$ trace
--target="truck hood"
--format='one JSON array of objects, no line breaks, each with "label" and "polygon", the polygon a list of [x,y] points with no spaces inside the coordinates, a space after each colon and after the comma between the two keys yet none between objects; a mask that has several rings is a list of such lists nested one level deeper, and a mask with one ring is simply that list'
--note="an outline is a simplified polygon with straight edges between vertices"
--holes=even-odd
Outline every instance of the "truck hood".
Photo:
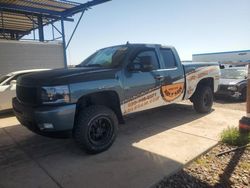
[{"label": "truck hood", "polygon": [[115,78],[116,69],[108,69],[93,67],[82,67],[80,68],[58,69],[40,72],[28,74],[20,77],[18,78],[17,83],[18,85],[29,86],[50,86],[63,85],[70,84],[78,82],[92,81],[102,79],[110,79]]},{"label": "truck hood", "polygon": [[247,80],[243,79],[220,79],[220,85],[236,85]]}]

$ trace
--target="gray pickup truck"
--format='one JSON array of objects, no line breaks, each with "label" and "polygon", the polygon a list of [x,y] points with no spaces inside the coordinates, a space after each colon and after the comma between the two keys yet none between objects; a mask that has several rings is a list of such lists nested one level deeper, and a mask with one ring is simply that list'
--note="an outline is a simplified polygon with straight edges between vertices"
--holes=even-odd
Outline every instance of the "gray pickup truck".
[{"label": "gray pickup truck", "polygon": [[195,110],[200,113],[207,113],[211,111],[213,100],[213,94],[218,90],[220,72],[218,63],[194,63],[182,64],[175,47],[149,44],[127,44],[123,45],[110,47],[99,50],[85,60],[74,68],[54,70],[31,74],[20,77],[17,82],[17,97],[13,99],[13,108],[16,116],[20,123],[32,131],[45,136],[52,136],[61,132],[70,132],[73,137],[80,146],[89,153],[99,153],[109,148],[116,138],[118,125],[124,123],[124,116],[133,113],[157,107],[166,105],[188,99],[193,102]]}]

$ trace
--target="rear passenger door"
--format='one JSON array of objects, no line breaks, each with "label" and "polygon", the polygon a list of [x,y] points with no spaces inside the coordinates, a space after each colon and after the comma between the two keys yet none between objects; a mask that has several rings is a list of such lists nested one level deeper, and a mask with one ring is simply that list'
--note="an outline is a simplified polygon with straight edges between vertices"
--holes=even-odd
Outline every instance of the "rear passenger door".
[{"label": "rear passenger door", "polygon": [[183,98],[184,94],[185,80],[183,68],[176,50],[169,48],[167,48],[159,47],[158,51],[161,62],[163,67],[160,71],[160,75],[165,78],[162,80],[161,87],[161,94],[163,98],[167,103],[171,103],[181,101]]}]

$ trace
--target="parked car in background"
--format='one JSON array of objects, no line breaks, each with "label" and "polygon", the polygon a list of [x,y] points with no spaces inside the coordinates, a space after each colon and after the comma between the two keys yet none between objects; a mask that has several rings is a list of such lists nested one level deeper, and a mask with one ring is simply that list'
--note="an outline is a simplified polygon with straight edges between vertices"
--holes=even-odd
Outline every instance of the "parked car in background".
[{"label": "parked car in background", "polygon": [[12,107],[12,98],[15,97],[16,93],[16,81],[18,77],[29,73],[43,71],[49,69],[33,69],[29,70],[25,70],[13,72],[8,74],[1,77],[0,78],[0,111],[5,110],[11,109]]},{"label": "parked car in background", "polygon": [[246,100],[247,86],[247,75],[248,71],[247,67],[231,67],[233,68],[229,68],[221,69],[221,77],[218,91],[216,93],[217,96],[228,96],[237,98],[244,101]]}]

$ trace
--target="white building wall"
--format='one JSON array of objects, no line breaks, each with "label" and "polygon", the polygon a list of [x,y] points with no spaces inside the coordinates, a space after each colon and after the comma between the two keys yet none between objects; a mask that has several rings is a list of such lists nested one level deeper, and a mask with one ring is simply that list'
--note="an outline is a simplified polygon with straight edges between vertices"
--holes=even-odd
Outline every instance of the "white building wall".
[{"label": "white building wall", "polygon": [[42,68],[60,68],[64,67],[63,51],[63,47],[61,43],[57,42],[45,43],[38,42],[34,42],[14,41],[0,40],[0,75],[6,74],[12,72],[22,70]]},{"label": "white building wall", "polygon": [[200,54],[194,54],[192,60],[195,62],[219,62],[223,63],[238,62],[250,62],[250,50],[246,50],[248,51],[229,52],[216,53]]}]

